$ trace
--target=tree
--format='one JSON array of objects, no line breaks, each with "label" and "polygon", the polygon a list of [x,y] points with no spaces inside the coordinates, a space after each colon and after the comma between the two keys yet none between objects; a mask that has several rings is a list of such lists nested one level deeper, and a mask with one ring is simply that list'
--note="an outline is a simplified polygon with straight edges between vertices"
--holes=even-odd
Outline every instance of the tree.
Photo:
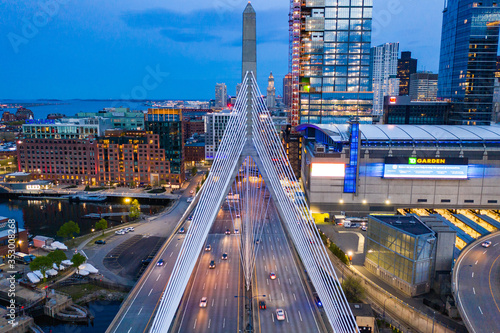
[{"label": "tree", "polygon": [[129,218],[130,216],[131,220],[135,220],[135,219],[139,218],[140,214],[140,205],[136,198],[133,200],[132,200],[131,204]]},{"label": "tree", "polygon": [[79,270],[79,266],[85,263],[86,259],[82,254],[78,253],[74,254],[71,260],[72,262],[72,267],[76,268],[78,274]]},{"label": "tree", "polygon": [[198,171],[196,167],[195,166],[191,169],[191,173],[192,177],[196,176],[196,175]]},{"label": "tree", "polygon": [[198,193],[201,188],[200,185],[197,185],[196,189],[196,193]]},{"label": "tree", "polygon": [[62,250],[58,249],[54,251],[49,253],[47,256],[48,257],[52,260],[52,262],[56,264],[58,268],[61,265],[62,261],[66,260],[67,258],[66,254],[62,251]]},{"label": "tree", "polygon": [[95,228],[97,230],[102,230],[102,235],[104,235],[104,230],[108,228],[108,225],[107,220],[106,220],[103,218],[96,223]]},{"label": "tree", "polygon": [[358,279],[353,277],[347,277],[343,282],[342,284],[342,288],[349,303],[359,303],[364,299],[365,295],[365,291],[362,285],[361,280]]},{"label": "tree", "polygon": [[46,280],[46,271],[50,269],[52,269],[53,263],[52,259],[47,256],[39,256],[34,259],[29,265],[30,269],[33,271],[39,270],[41,273],[43,277],[43,282],[47,281]]},{"label": "tree", "polygon": [[80,233],[80,229],[78,225],[78,224],[73,221],[68,221],[68,222],[62,225],[57,233],[58,236],[64,238],[70,238],[74,236],[74,234],[78,234]]}]

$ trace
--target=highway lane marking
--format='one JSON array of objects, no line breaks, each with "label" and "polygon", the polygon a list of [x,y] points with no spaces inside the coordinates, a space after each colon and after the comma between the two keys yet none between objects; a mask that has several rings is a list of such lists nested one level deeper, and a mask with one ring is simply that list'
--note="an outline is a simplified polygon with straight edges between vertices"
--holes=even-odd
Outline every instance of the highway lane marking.
[{"label": "highway lane marking", "polygon": [[497,243],[492,246],[496,246],[500,243]]},{"label": "highway lane marking", "polygon": [[272,312],[272,321],[275,322],[274,318],[274,314]]},{"label": "highway lane marking", "polygon": [[289,281],[290,286],[292,283],[290,278],[288,279]]},{"label": "highway lane marking", "polygon": [[217,274],[215,275],[219,275],[219,270],[217,270]]},{"label": "highway lane marking", "polygon": [[479,264],[478,263],[478,260],[476,260],[475,265]]},{"label": "highway lane marking", "polygon": [[486,254],[487,250],[486,250],[482,253],[485,254]]},{"label": "highway lane marking", "polygon": [[284,297],[282,292],[281,294],[282,298],[282,301],[284,301]]},{"label": "highway lane marking", "polygon": [[285,314],[286,318],[288,324],[289,323],[289,319],[286,311],[285,310]]},{"label": "highway lane marking", "polygon": [[272,251],[273,251],[273,246],[272,245],[270,246]]},{"label": "highway lane marking", "polygon": [[227,298],[226,298],[224,303],[225,305],[226,308],[227,306]]},{"label": "highway lane marking", "polygon": [[483,313],[479,305],[478,308],[481,314],[483,315]]},{"label": "highway lane marking", "polygon": [[226,285],[226,289],[228,289],[228,282]]},{"label": "highway lane marking", "polygon": [[179,243],[176,243],[175,247],[177,247]]},{"label": "highway lane marking", "polygon": [[300,321],[302,322],[303,320],[302,319],[300,309],[298,312]]},{"label": "highway lane marking", "polygon": [[473,293],[476,294],[475,289],[473,286]]},{"label": "highway lane marking", "polygon": [[148,296],[150,296],[153,290],[153,288],[152,288],[149,293]]},{"label": "highway lane marking", "polygon": [[142,311],[143,307],[142,306],[138,313],[139,316]]},{"label": "highway lane marking", "polygon": [[158,281],[161,275],[162,274],[159,274],[156,280],[157,281]]},{"label": "highway lane marking", "polygon": [[173,254],[173,251],[170,255],[171,258]]},{"label": "highway lane marking", "polygon": [[273,253],[273,260],[275,260],[275,257]]},{"label": "highway lane marking", "polygon": [[288,268],[289,267],[285,266],[286,271],[288,272]]},{"label": "highway lane marking", "polygon": [[212,299],[212,308],[214,305],[214,299]]},{"label": "highway lane marking", "polygon": [[266,279],[267,285],[269,285],[269,279]]},{"label": "highway lane marking", "polygon": [[225,317],[223,320],[223,328],[225,328]]},{"label": "highway lane marking", "polygon": [[209,319],[208,326],[209,329],[211,325],[211,319]]},{"label": "highway lane marking", "polygon": [[472,272],[472,279],[474,276],[474,272]]},{"label": "highway lane marking", "polygon": [[217,283],[215,283],[214,291],[215,290],[217,289]]},{"label": "highway lane marking", "polygon": [[131,329],[132,331],[132,326],[127,332],[128,333],[130,333]]},{"label": "highway lane marking", "polygon": [[197,320],[196,318],[194,324],[193,329],[195,329],[196,328]]},{"label": "highway lane marking", "polygon": [[205,282],[203,285],[203,291],[205,288]]},{"label": "highway lane marking", "polygon": [[279,285],[281,285],[280,280],[278,277],[278,281]]}]

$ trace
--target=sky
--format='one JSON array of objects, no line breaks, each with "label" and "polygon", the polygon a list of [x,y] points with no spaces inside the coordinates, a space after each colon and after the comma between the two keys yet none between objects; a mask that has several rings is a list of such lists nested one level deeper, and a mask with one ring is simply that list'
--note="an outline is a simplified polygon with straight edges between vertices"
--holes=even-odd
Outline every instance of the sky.
[{"label": "sky", "polygon": [[[216,83],[227,83],[229,94],[234,94],[236,85],[241,78],[241,47],[242,13],[248,1],[241,0],[85,0],[0,0],[0,99],[214,99]],[[419,58],[418,70],[438,71],[443,2],[439,0],[374,0],[372,47],[387,42],[399,42],[401,51],[412,51],[414,58]],[[269,73],[273,72],[276,82],[277,93],[282,95],[282,79],[288,71],[288,0],[253,0],[252,4],[257,12],[258,64],[257,77],[261,90],[265,90]]]}]

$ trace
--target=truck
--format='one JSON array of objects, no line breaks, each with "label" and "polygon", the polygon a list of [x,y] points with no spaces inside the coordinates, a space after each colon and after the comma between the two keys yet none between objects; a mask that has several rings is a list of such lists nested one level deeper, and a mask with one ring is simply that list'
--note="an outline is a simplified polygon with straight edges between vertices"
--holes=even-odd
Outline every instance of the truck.
[{"label": "truck", "polygon": [[17,252],[15,253],[14,254],[14,259],[15,261],[26,265],[33,261],[35,258],[35,256],[33,255],[26,254],[21,252]]}]

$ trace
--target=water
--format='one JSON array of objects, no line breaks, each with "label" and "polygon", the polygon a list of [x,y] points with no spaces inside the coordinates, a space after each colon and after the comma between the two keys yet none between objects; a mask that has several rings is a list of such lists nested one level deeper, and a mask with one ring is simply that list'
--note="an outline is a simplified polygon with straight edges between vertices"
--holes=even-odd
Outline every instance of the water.
[{"label": "water", "polygon": [[[18,200],[0,199],[0,215],[9,218],[14,218],[19,223],[19,227],[26,229],[33,235],[41,235],[51,237],[55,237],[61,225],[71,220],[77,223],[80,228],[80,235],[88,234],[95,225],[98,220],[85,218],[82,216],[92,213],[123,212],[129,212],[129,207],[125,205],[121,205],[106,203],[69,203],[68,201],[54,200]],[[164,208],[163,206],[141,206],[141,212],[148,215],[156,214]],[[122,221],[126,222],[128,217],[124,215],[106,218],[109,226],[120,224]]]},{"label": "water", "polygon": [[94,320],[93,325],[77,325],[60,322],[48,317],[44,316],[36,318],[35,321],[45,333],[104,333],[118,312],[121,302],[113,301],[109,302],[105,301],[96,301],[88,303],[88,307],[94,316]]},{"label": "water", "polygon": [[[138,110],[147,111],[148,106],[144,105],[144,102],[138,102],[119,100],[107,100],[103,101],[85,100],[66,100],[62,101],[46,100],[2,100],[0,103],[11,104],[19,103],[21,104],[32,103],[41,104],[45,103],[50,105],[34,106],[27,106],[27,108],[33,111],[35,119],[45,119],[49,113],[60,113],[70,117],[79,112],[96,112],[104,108],[115,107],[126,107],[132,110]],[[4,111],[9,111],[14,114],[18,109],[10,108],[4,108]]]}]

